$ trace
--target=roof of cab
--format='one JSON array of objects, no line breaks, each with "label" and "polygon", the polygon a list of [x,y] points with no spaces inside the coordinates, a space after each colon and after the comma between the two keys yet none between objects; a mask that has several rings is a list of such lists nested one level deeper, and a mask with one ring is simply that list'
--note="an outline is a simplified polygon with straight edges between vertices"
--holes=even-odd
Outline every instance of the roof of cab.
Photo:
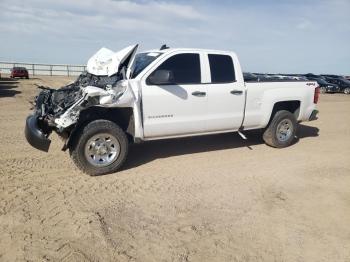
[{"label": "roof of cab", "polygon": [[161,49],[154,49],[150,50],[142,51],[142,53],[154,52],[163,53],[170,53],[178,51],[185,52],[198,52],[215,53],[227,53],[236,54],[232,51],[217,50],[209,49],[189,48],[166,48],[166,49],[159,50]]}]

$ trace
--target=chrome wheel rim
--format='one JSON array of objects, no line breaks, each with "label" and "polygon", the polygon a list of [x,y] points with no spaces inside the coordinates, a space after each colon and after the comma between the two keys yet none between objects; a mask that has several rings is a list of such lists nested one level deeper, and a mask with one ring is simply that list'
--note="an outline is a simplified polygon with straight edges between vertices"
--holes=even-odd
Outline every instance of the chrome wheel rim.
[{"label": "chrome wheel rim", "polygon": [[345,94],[350,94],[350,89],[348,88],[347,87],[344,91]]},{"label": "chrome wheel rim", "polygon": [[320,90],[320,91],[322,94],[326,93],[326,88],[325,87],[321,87]]},{"label": "chrome wheel rim", "polygon": [[102,133],[93,136],[88,140],[85,146],[85,156],[89,163],[96,167],[102,167],[107,166],[113,163],[118,157],[120,153],[120,146],[119,142],[115,137],[110,134],[106,133]]},{"label": "chrome wheel rim", "polygon": [[277,138],[279,141],[284,142],[288,140],[292,136],[293,132],[293,125],[292,121],[288,119],[284,119],[278,124],[276,132]]}]

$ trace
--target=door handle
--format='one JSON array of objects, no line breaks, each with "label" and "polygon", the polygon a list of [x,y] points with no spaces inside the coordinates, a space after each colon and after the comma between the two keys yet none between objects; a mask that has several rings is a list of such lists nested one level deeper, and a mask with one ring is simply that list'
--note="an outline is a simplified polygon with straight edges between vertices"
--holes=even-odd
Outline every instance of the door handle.
[{"label": "door handle", "polygon": [[196,92],[192,92],[192,95],[195,96],[202,97],[206,96],[206,92],[194,91]]},{"label": "door handle", "polygon": [[239,90],[233,90],[229,92],[234,95],[239,95],[243,94],[243,91]]}]

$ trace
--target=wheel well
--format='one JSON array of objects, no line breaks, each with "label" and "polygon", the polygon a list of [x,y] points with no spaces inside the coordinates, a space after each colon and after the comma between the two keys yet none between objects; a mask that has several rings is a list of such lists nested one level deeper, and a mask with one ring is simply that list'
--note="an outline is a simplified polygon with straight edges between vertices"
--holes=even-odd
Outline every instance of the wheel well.
[{"label": "wheel well", "polygon": [[293,115],[294,113],[295,118],[298,119],[300,111],[300,101],[296,100],[293,100],[289,101],[283,101],[275,103],[273,108],[269,123],[271,120],[277,112],[281,110],[285,110],[291,112]]},{"label": "wheel well", "polygon": [[123,131],[128,133],[132,135],[134,134],[133,121],[133,112],[132,108],[108,108],[104,107],[94,106],[81,111],[78,120],[77,125],[85,125],[90,122],[98,119],[102,119],[109,120],[116,123],[121,127]]},{"label": "wheel well", "polygon": [[111,121],[119,125],[121,129],[125,132],[131,141],[134,136],[134,125],[133,108],[110,108],[95,106],[82,110],[80,113],[78,121],[70,132],[68,140],[66,141],[66,145],[64,146],[64,150],[70,147],[74,144],[75,139],[85,126],[89,123],[95,120],[102,119]]}]

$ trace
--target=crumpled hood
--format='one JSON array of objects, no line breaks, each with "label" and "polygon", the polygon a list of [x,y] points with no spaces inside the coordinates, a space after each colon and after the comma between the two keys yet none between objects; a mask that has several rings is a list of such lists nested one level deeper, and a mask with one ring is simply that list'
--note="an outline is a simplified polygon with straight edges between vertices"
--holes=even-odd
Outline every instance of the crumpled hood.
[{"label": "crumpled hood", "polygon": [[101,76],[111,76],[115,74],[124,66],[128,68],[131,64],[136,53],[138,45],[131,45],[117,52],[114,52],[111,50],[103,47],[88,60],[87,67],[87,72],[94,75]]},{"label": "crumpled hood", "polygon": [[54,89],[41,86],[42,91],[40,92],[35,101],[35,106],[34,110],[42,129],[47,130],[47,134],[54,129],[58,132],[64,132],[65,128],[72,126],[77,122],[81,111],[89,107],[95,106],[106,107],[132,107],[136,99],[134,92],[129,85],[128,75],[130,71],[130,66],[133,62],[138,45],[134,45],[125,48],[118,52],[114,52],[105,48],[100,49],[97,53],[90,58],[87,65],[87,72],[83,72],[73,83],[58,89]]}]

